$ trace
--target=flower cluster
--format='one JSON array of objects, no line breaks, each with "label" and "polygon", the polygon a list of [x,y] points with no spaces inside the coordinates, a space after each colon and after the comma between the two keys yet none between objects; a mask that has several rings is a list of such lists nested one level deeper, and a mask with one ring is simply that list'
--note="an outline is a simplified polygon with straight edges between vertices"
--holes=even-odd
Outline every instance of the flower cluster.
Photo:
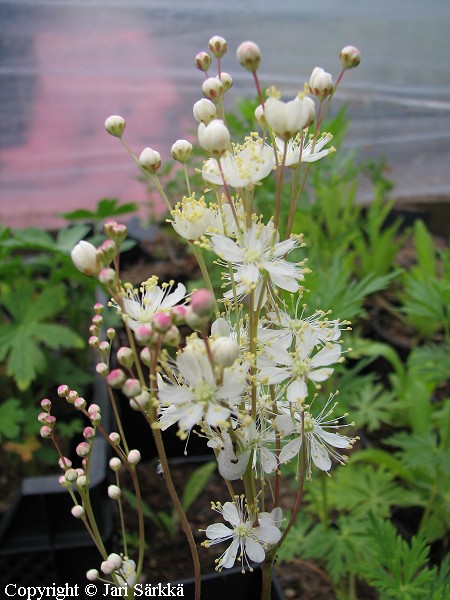
[{"label": "flower cluster", "polygon": [[[345,416],[334,418],[336,392],[322,397],[322,384],[330,379],[337,364],[343,361],[342,332],[348,325],[316,308],[307,309],[303,284],[308,275],[305,259],[299,260],[299,249],[304,246],[301,234],[292,232],[293,219],[310,165],[333,152],[330,134],[319,131],[330,101],[345,70],[354,67],[360,59],[357,49],[348,47],[341,52],[342,71],[335,86],[332,75],[317,67],[296,97],[284,103],[274,87],[263,97],[257,73],[262,57],[257,45],[246,41],[237,50],[238,61],[252,73],[259,98],[254,121],[260,132],[250,131],[243,141],[232,144],[224,109],[224,96],[233,83],[230,75],[222,71],[221,62],[227,51],[226,41],[218,35],[210,39],[209,52],[198,53],[194,64],[206,75],[202,88],[205,97],[195,104],[193,112],[198,125],[198,140],[207,157],[200,171],[207,189],[199,197],[191,191],[188,168],[193,145],[182,139],[172,145],[171,155],[181,164],[186,176],[187,195],[172,206],[157,177],[162,155],[148,147],[137,157],[122,140],[126,121],[117,115],[106,119],[105,130],[122,141],[146,176],[156,185],[169,209],[173,229],[190,244],[204,275],[206,288],[189,293],[183,283],[163,282],[152,276],[137,289],[120,281],[118,254],[127,229],[113,221],[105,224],[106,241],[98,248],[83,240],[72,251],[73,263],[86,274],[97,277],[107,290],[113,307],[120,313],[128,336],[120,341],[114,368],[111,358],[113,330],[106,331],[109,342],[102,342],[102,309],[98,306],[91,327],[90,346],[99,352],[97,368],[111,391],[120,390],[148,423],[153,433],[170,494],[175,494],[160,432],[174,426],[183,440],[195,429],[216,455],[219,472],[226,481],[231,497],[226,503],[213,502],[213,507],[229,525],[217,524],[207,526],[205,547],[230,540],[230,544],[217,561],[217,569],[232,567],[237,559],[243,568],[254,563],[271,564],[284,537],[279,482],[283,463],[296,460],[299,485],[297,502],[284,522],[292,523],[299,509],[304,480],[312,477],[313,466],[328,473],[334,462],[345,463],[341,450],[351,448],[356,439],[341,432],[350,425]],[[123,464],[134,476],[139,457],[117,431],[106,437],[116,455],[111,467],[117,473]],[[142,567],[142,554],[136,565],[114,554],[102,563],[103,574],[109,571],[122,581],[137,581]],[[271,174],[276,182],[270,218],[257,211],[257,190]],[[74,470],[62,456],[65,481],[75,482],[84,500],[83,472]],[[75,399],[73,404],[91,419],[94,435],[100,427],[100,412]],[[226,291],[221,295],[208,276],[213,262],[220,267]],[[47,402],[41,419],[43,436],[53,437],[53,424]],[[91,439],[90,431],[79,453],[86,465]],[[120,479],[108,489],[110,497],[120,502]],[[267,479],[275,479],[272,496],[267,498]],[[283,221],[281,204],[289,205],[289,218]],[[235,493],[235,483],[242,482],[243,495]],[[66,387],[60,394],[67,398],[75,394]],[[218,75],[208,73],[216,62]],[[290,178],[290,186],[282,186],[285,178]]]}]

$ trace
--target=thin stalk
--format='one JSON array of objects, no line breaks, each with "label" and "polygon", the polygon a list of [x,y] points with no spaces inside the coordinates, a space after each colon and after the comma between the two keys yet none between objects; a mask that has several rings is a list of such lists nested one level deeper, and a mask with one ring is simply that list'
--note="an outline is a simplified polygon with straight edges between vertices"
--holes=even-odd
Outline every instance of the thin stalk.
[{"label": "thin stalk", "polygon": [[268,561],[267,558],[263,563],[261,567],[262,577],[262,581],[261,600],[270,600],[271,598],[272,570],[273,572],[273,560],[271,557]]},{"label": "thin stalk", "polygon": [[188,193],[188,197],[191,197],[192,194],[191,189],[189,177],[186,163],[184,163],[183,166],[184,172],[187,188]]},{"label": "thin stalk", "polygon": [[207,288],[210,291],[214,298],[214,303],[215,307],[214,310],[216,318],[220,317],[220,312],[218,306],[215,293],[210,279],[208,270],[202,253],[200,249],[193,243],[189,241],[188,242],[192,249],[194,255],[200,268],[201,272]]}]

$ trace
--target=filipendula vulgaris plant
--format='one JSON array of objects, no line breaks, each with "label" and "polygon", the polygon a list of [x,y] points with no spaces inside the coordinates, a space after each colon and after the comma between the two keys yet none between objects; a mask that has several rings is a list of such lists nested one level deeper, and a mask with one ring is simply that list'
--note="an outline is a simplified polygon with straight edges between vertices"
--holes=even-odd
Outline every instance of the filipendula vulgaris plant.
[{"label": "filipendula vulgaris plant", "polygon": [[[242,42],[237,51],[238,62],[252,74],[260,103],[255,112],[255,127],[241,143],[231,142],[224,109],[224,95],[232,84],[232,77],[221,69],[227,45],[223,37],[215,36],[209,41],[209,52],[199,52],[194,63],[206,75],[202,87],[204,98],[194,104],[193,112],[198,125],[198,142],[207,155],[201,174],[208,188],[199,197],[192,191],[187,164],[193,151],[190,141],[176,140],[171,149],[172,156],[183,166],[188,194],[172,207],[158,177],[162,156],[155,150],[146,147],[138,157],[124,141],[125,119],[113,115],[104,122],[107,132],[120,140],[144,174],[152,181],[166,203],[174,230],[189,243],[202,271],[206,287],[188,294],[184,284],[150,278],[137,289],[119,279],[119,251],[128,233],[125,226],[112,221],[105,224],[106,241],[98,248],[82,240],[73,250],[72,258],[79,270],[98,279],[111,298],[109,305],[120,312],[127,342],[116,349],[117,331],[103,327],[103,305],[95,304],[88,345],[98,353],[97,372],[105,379],[117,423],[117,431],[105,431],[98,406],[87,403],[66,385],[57,392],[91,421],[84,431],[85,440],[77,448],[82,467],[75,468],[60,450],[61,481],[74,499],[73,515],[83,520],[104,558],[100,570],[90,569],[87,578],[104,580],[107,575],[131,598],[140,579],[144,561],[144,523],[136,465],[140,462],[139,452],[127,446],[115,399],[115,390],[120,390],[147,422],[154,437],[164,478],[191,550],[196,583],[195,598],[200,598],[200,570],[197,546],[171,477],[161,431],[177,426],[179,436],[187,441],[194,428],[216,455],[218,469],[228,488],[229,498],[212,501],[212,509],[225,520],[206,526],[204,547],[225,543],[227,547],[216,561],[218,570],[231,568],[238,561],[243,571],[262,565],[262,599],[269,599],[274,559],[300,510],[305,482],[312,477],[314,467],[328,473],[334,463],[345,463],[341,450],[350,448],[356,439],[345,435],[345,417],[335,417],[337,392],[322,398],[320,384],[331,377],[335,365],[343,360],[341,333],[349,324],[305,304],[303,283],[307,275],[306,261],[295,261],[296,250],[304,245],[301,234],[291,231],[310,165],[332,152],[331,137],[320,129],[332,97],[345,71],[359,65],[360,55],[355,47],[346,47],[340,52],[341,71],[335,84],[331,75],[317,66],[297,97],[285,102],[273,86],[264,98],[257,73],[262,55],[256,43]],[[89,467],[93,439],[98,433],[106,437],[114,454],[109,465],[116,475],[116,483],[108,488],[109,496],[119,504],[124,544],[122,554],[109,554],[100,538],[89,498]],[[129,470],[138,509],[140,545],[135,560],[129,556],[124,532],[120,470]],[[289,461],[297,461],[298,492],[293,506],[280,507],[280,465]],[[272,175],[276,181],[272,218],[266,219],[255,211],[258,184]],[[50,401],[42,401],[42,436],[51,438],[58,448]],[[204,254],[211,253],[222,270],[223,292],[214,292]],[[283,179],[291,178],[290,197],[284,197]],[[280,220],[282,203],[289,203],[288,219]],[[180,325],[189,327],[192,333],[182,338]],[[214,63],[218,67],[216,76],[209,72]]]}]

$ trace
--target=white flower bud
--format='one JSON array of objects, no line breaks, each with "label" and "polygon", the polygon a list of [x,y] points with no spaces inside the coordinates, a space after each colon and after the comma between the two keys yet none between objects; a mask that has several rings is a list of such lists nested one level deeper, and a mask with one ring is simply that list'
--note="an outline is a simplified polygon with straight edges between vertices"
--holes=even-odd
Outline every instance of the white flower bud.
[{"label": "white flower bud", "polygon": [[217,111],[213,102],[205,98],[203,98],[195,103],[193,109],[193,113],[195,120],[199,123],[203,123],[207,126],[216,116]]},{"label": "white flower bud", "polygon": [[210,66],[212,61],[210,55],[203,51],[196,53],[195,62],[195,64],[198,69],[204,72],[207,72]]},{"label": "white flower bud", "polygon": [[105,124],[105,129],[110,135],[121,138],[126,125],[125,120],[120,116],[116,115],[112,115],[106,119]]},{"label": "white flower bud", "polygon": [[109,435],[109,439],[111,443],[115,446],[118,446],[120,443],[121,439],[119,433],[115,432],[111,432]]},{"label": "white flower bud", "polygon": [[141,385],[138,379],[129,378],[125,382],[122,387],[122,393],[128,398],[132,398],[136,396],[141,393]]},{"label": "white flower bud", "polygon": [[180,139],[173,144],[171,149],[171,153],[174,159],[181,163],[186,163],[189,159],[191,155],[192,151],[192,144],[186,140]]},{"label": "white flower bud", "polygon": [[361,59],[361,54],[358,48],[351,46],[345,46],[341,51],[339,55],[342,67],[347,70],[353,68],[357,67],[360,63]]},{"label": "white flower bud", "polygon": [[217,100],[223,95],[224,91],[224,87],[221,81],[216,77],[209,77],[203,82],[202,87],[203,92],[206,97],[212,100]]},{"label": "white flower bud", "polygon": [[212,355],[215,363],[222,368],[230,367],[240,355],[240,348],[236,341],[228,337],[220,337],[212,341],[211,346]]},{"label": "white flower bud", "polygon": [[146,411],[150,409],[151,405],[151,396],[149,392],[144,390],[139,394],[134,397],[130,402],[130,406],[135,410],[140,410]]},{"label": "white flower bud", "polygon": [[268,128],[268,124],[265,117],[264,109],[262,105],[260,105],[255,109],[254,114],[255,118],[257,122],[261,127],[264,131]]},{"label": "white flower bud", "polygon": [[86,275],[95,276],[100,272],[100,262],[97,255],[97,249],[90,243],[82,240],[72,249],[71,254],[72,261],[77,269]]},{"label": "white flower bud", "polygon": [[198,134],[199,142],[203,149],[207,151],[212,156],[215,158],[219,158],[223,156],[229,147],[230,141],[230,134],[227,128],[221,120],[216,119],[207,125],[200,123],[198,130]]},{"label": "white flower bud", "polygon": [[209,41],[209,49],[215,58],[221,58],[227,51],[227,45],[226,41],[223,37],[215,35]]},{"label": "white flower bud", "polygon": [[118,457],[114,457],[110,459],[109,463],[109,467],[115,472],[119,471],[121,467],[122,463],[120,459]]},{"label": "white flower bud", "polygon": [[325,98],[330,95],[333,91],[334,87],[332,78],[332,74],[325,72],[321,67],[315,67],[311,75],[309,83],[309,87],[312,94],[321,99]]},{"label": "white flower bud", "polygon": [[115,564],[113,563],[108,560],[102,562],[100,568],[103,573],[107,575],[111,575],[116,570],[115,568]]},{"label": "white flower bud", "polygon": [[72,507],[71,512],[74,517],[79,519],[84,517],[85,513],[85,511],[83,507],[79,505],[77,505]]},{"label": "white flower bud", "polygon": [[122,346],[118,350],[116,356],[119,364],[127,368],[131,368],[134,363],[134,354],[131,348]]},{"label": "white flower bud", "polygon": [[232,86],[233,84],[233,80],[230,74],[226,73],[227,72],[222,72],[220,76],[220,80],[222,84],[224,93],[229,90]]},{"label": "white flower bud", "polygon": [[94,581],[98,580],[99,576],[99,574],[98,570],[94,569],[91,569],[86,572],[86,577],[88,581]]},{"label": "white flower bud", "polygon": [[120,499],[121,495],[121,491],[119,487],[113,484],[108,486],[108,495],[110,499],[116,500]]},{"label": "white flower bud", "polygon": [[111,553],[106,560],[114,566],[116,570],[120,568],[122,566],[123,562],[122,558],[116,553]]},{"label": "white flower bud", "polygon": [[145,148],[141,153],[139,159],[139,163],[143,169],[152,173],[156,173],[161,165],[161,158],[160,154],[156,151],[150,148]]},{"label": "white flower bud", "polygon": [[138,465],[141,460],[141,456],[140,452],[136,449],[134,449],[129,452],[128,457],[128,461],[133,465]]},{"label": "white flower bud", "polygon": [[237,50],[237,56],[238,60],[243,67],[247,69],[251,72],[255,72],[258,68],[261,60],[261,53],[259,47],[254,42],[250,41],[246,41],[241,43]]},{"label": "white flower bud", "polygon": [[65,472],[64,476],[67,482],[75,482],[78,478],[79,474],[78,473],[75,469],[71,468],[70,468]]}]

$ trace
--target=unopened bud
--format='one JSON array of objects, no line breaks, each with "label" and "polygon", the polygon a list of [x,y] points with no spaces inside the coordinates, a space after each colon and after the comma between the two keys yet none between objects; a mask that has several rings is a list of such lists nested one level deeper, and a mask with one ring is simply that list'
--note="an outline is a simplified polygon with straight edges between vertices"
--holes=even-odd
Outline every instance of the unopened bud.
[{"label": "unopened bud", "polygon": [[70,468],[65,472],[64,476],[67,482],[74,482],[78,479],[79,475],[76,469]]},{"label": "unopened bud", "polygon": [[192,144],[186,140],[180,139],[175,142],[172,146],[171,153],[174,159],[181,163],[186,163],[189,159],[191,155],[192,151]]},{"label": "unopened bud", "polygon": [[62,397],[67,398],[70,392],[70,390],[69,386],[65,385],[60,385],[58,388],[57,392],[59,397]]},{"label": "unopened bud", "polygon": [[122,116],[116,115],[112,115],[107,118],[105,122],[105,128],[108,133],[113,136],[118,138],[122,137],[122,135],[126,125],[125,121]]},{"label": "unopened bud", "polygon": [[309,87],[312,94],[321,99],[325,98],[330,95],[333,91],[334,87],[331,74],[326,72],[321,67],[315,67],[311,75],[309,83]]},{"label": "unopened bud", "polygon": [[233,84],[233,80],[230,74],[226,73],[227,72],[222,72],[220,76],[220,80],[222,84],[224,93],[228,91],[232,86]]},{"label": "unopened bud", "polygon": [[198,138],[201,146],[205,150],[213,157],[217,159],[223,156],[226,152],[230,144],[230,134],[227,127],[224,124],[222,120],[216,119],[206,125],[200,123],[198,130]]},{"label": "unopened bud", "polygon": [[139,163],[143,169],[151,173],[156,173],[161,165],[161,158],[160,154],[156,151],[150,148],[145,148],[141,153],[139,159]]},{"label": "unopened bud", "polygon": [[45,425],[40,428],[40,434],[42,438],[50,438],[52,435],[52,428],[46,425]]},{"label": "unopened bud", "polygon": [[120,469],[122,465],[122,464],[121,460],[117,457],[112,457],[109,462],[109,466],[114,472],[118,472]]},{"label": "unopened bud", "polygon": [[243,67],[247,69],[251,72],[255,72],[258,68],[260,64],[261,58],[261,53],[259,47],[254,42],[250,41],[246,41],[241,43],[237,50],[237,56],[238,60]]},{"label": "unopened bud", "polygon": [[194,310],[189,309],[186,314],[186,324],[192,329],[198,331],[204,331],[209,323],[209,316],[200,316],[193,311]]},{"label": "unopened bud", "polygon": [[95,303],[93,309],[95,314],[102,314],[104,310],[104,305],[100,303]]},{"label": "unopened bud", "polygon": [[119,487],[116,485],[109,485],[108,488],[108,495],[110,499],[116,500],[120,499],[121,495],[121,491]]},{"label": "unopened bud", "polygon": [[216,116],[217,110],[213,102],[205,98],[203,98],[195,103],[193,109],[193,113],[195,120],[199,123],[203,123],[207,126]]},{"label": "unopened bud", "polygon": [[83,457],[87,456],[90,452],[91,451],[91,447],[89,443],[85,442],[82,442],[78,444],[76,448],[76,452],[79,457]]},{"label": "unopened bud", "polygon": [[347,46],[342,49],[339,55],[342,67],[347,70],[357,67],[361,61],[361,54],[358,48],[351,46]]},{"label": "unopened bud", "polygon": [[99,350],[104,353],[107,354],[109,354],[110,350],[110,345],[107,341],[103,341],[99,343]]},{"label": "unopened bud", "polygon": [[88,342],[88,344],[91,349],[93,348],[97,348],[99,344],[99,338],[96,336],[90,336]]},{"label": "unopened bud", "polygon": [[140,353],[140,359],[141,361],[145,366],[150,367],[152,363],[151,351],[148,347],[144,347]]},{"label": "unopened bud", "polygon": [[82,240],[72,249],[71,254],[72,261],[77,269],[86,275],[93,276],[99,275],[100,267],[100,262],[97,253],[97,249],[90,243]]},{"label": "unopened bud", "polygon": [[134,332],[134,336],[139,345],[143,345],[152,343],[155,339],[155,333],[150,325],[145,324],[139,326]]},{"label": "unopened bud", "polygon": [[165,345],[174,346],[178,346],[181,340],[181,336],[180,332],[176,326],[172,325],[168,331],[164,334],[163,340],[163,344]]},{"label": "unopened bud", "polygon": [[121,439],[119,433],[115,432],[111,432],[109,435],[109,439],[111,443],[115,446],[118,446],[120,443]]},{"label": "unopened bud", "polygon": [[89,581],[95,581],[99,579],[99,574],[98,570],[94,569],[91,569],[86,572],[86,579]]},{"label": "unopened bud", "polygon": [[81,475],[77,478],[76,483],[77,487],[82,488],[86,488],[88,484],[88,482],[87,478],[84,474],[82,475]]},{"label": "unopened bud", "polygon": [[110,341],[114,340],[116,336],[116,332],[114,328],[109,328],[106,330],[106,334],[108,338]]},{"label": "unopened bud", "polygon": [[58,460],[58,464],[61,469],[67,469],[72,467],[72,461],[66,457],[60,457]]},{"label": "unopened bud", "polygon": [[101,410],[99,406],[97,404],[93,403],[88,407],[88,414],[91,415],[94,413],[100,412]]},{"label": "unopened bud", "polygon": [[140,452],[136,449],[134,449],[129,452],[128,457],[128,461],[133,465],[137,465],[141,460],[141,456]]},{"label": "unopened bud", "polygon": [[109,287],[114,286],[117,284],[118,278],[116,273],[114,269],[108,267],[101,270],[99,274],[99,280],[101,284]]},{"label": "unopened bud", "polygon": [[101,362],[96,365],[96,372],[100,375],[104,377],[105,377],[108,375],[109,371],[108,365],[106,363],[102,362]]},{"label": "unopened bud", "polygon": [[85,515],[85,511],[83,507],[79,505],[77,505],[72,507],[71,512],[74,517],[79,519],[84,517]]},{"label": "unopened bud", "polygon": [[121,389],[122,389],[123,394],[129,398],[133,398],[133,397],[138,395],[141,391],[141,385],[139,380],[130,378],[126,380]]},{"label": "unopened bud", "polygon": [[109,265],[116,256],[118,252],[118,247],[114,240],[110,239],[107,239],[98,247],[97,252],[99,259],[104,265]]},{"label": "unopened bud", "polygon": [[130,400],[130,406],[133,410],[140,411],[146,411],[150,409],[151,405],[151,394],[145,390],[140,393]]},{"label": "unopened bud", "polygon": [[67,402],[71,404],[73,404],[78,397],[79,399],[79,395],[77,391],[75,390],[70,390],[69,394],[66,397]]},{"label": "unopened bud", "polygon": [[208,290],[203,288],[193,292],[191,296],[190,307],[197,315],[202,316],[209,316],[214,309],[215,303],[213,294]]},{"label": "unopened bud", "polygon": [[260,105],[255,109],[254,114],[255,118],[257,122],[261,127],[264,131],[268,128],[268,124],[265,117],[264,109],[262,105]]},{"label": "unopened bud", "polygon": [[208,46],[210,51],[215,58],[219,59],[224,56],[227,51],[227,44],[225,39],[220,36],[216,35],[210,38]]},{"label": "unopened bud", "polygon": [[86,405],[86,401],[84,398],[80,397],[74,400],[74,407],[78,410],[82,410],[84,409]]},{"label": "unopened bud", "polygon": [[207,72],[211,64],[212,60],[209,54],[203,51],[196,53],[195,60],[195,64],[197,68],[198,69],[204,72]]},{"label": "unopened bud", "polygon": [[84,437],[89,440],[95,437],[95,430],[90,426],[88,426],[84,428],[83,433],[83,437]]},{"label": "unopened bud", "polygon": [[[43,409],[48,412],[52,409],[51,408],[52,404],[50,400],[46,398],[47,399],[43,399],[40,404],[41,404],[42,409]],[[63,387],[65,386],[61,386],[59,387]]]},{"label": "unopened bud", "polygon": [[107,558],[108,562],[110,562],[115,568],[117,570],[122,566],[123,562],[122,558],[116,553],[111,553]]},{"label": "unopened bud", "polygon": [[134,363],[134,354],[131,348],[127,347],[120,347],[117,352],[116,356],[118,361],[120,365],[126,368],[131,368]]},{"label": "unopened bud", "polygon": [[216,101],[222,97],[224,92],[224,87],[221,81],[216,77],[209,77],[203,82],[202,86],[202,90],[205,96],[211,100]]},{"label": "unopened bud", "polygon": [[121,388],[124,383],[126,379],[125,373],[120,369],[113,369],[107,376],[106,380],[109,386],[116,389]]},{"label": "unopened bud", "polygon": [[172,325],[171,319],[169,315],[163,312],[157,312],[152,316],[151,321],[152,326],[153,330],[159,333],[165,333],[169,330]]},{"label": "unopened bud", "polygon": [[211,351],[215,364],[223,368],[230,367],[240,355],[240,348],[236,341],[228,337],[220,337],[212,341],[211,346]]}]

